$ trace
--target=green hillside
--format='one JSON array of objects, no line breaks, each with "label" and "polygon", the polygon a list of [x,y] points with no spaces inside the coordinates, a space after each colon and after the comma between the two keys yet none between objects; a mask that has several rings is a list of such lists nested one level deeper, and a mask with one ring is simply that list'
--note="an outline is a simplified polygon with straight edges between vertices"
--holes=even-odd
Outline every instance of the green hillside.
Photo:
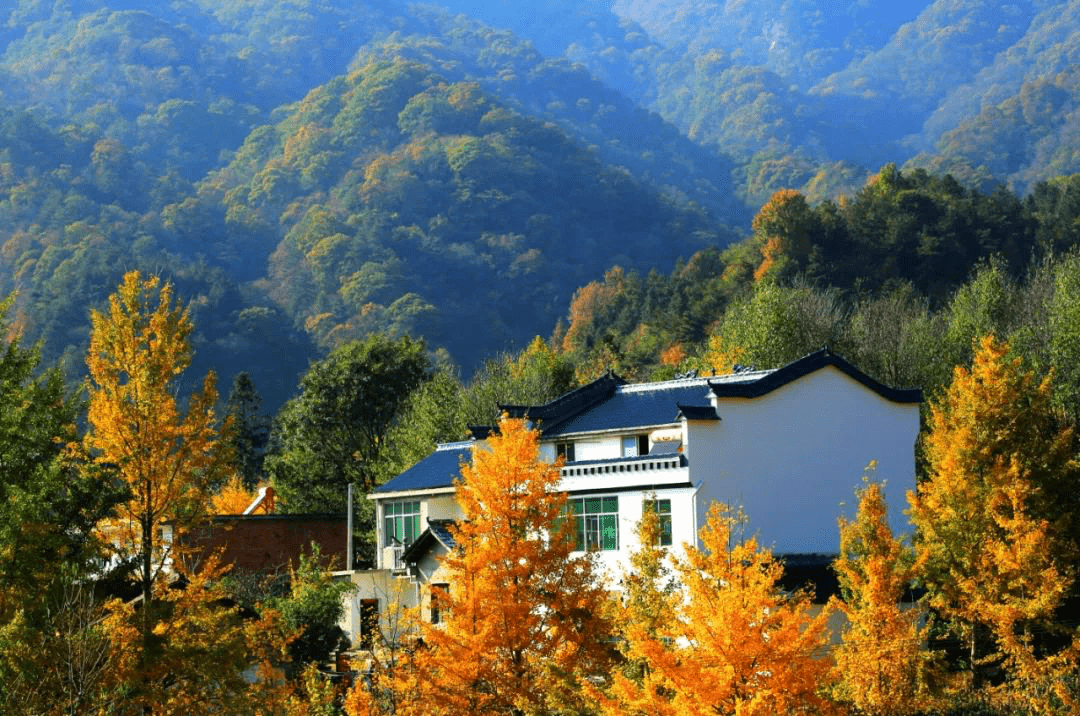
[{"label": "green hillside", "polygon": [[[1016,202],[1046,200],[1045,180],[1079,171],[1076,63],[1080,4],[1047,0],[1018,6],[937,0],[899,6],[879,1],[825,6],[807,0],[773,3],[555,1],[496,7],[464,0],[410,7],[380,0],[351,5],[324,0],[181,0],[165,5],[129,0],[21,0],[0,15],[0,291],[17,291],[17,325],[75,378],[81,374],[87,310],[100,303],[127,267],[170,274],[200,316],[197,361],[227,375],[248,369],[274,406],[288,393],[310,358],[343,341],[375,331],[413,332],[448,350],[467,372],[498,350],[518,348],[567,317],[574,294],[617,266],[627,275],[667,275],[681,257],[696,267],[751,230],[751,217],[780,189],[798,189],[812,206],[849,207],[884,164],[926,170],[934,191],[955,197],[944,206],[924,202],[918,186],[902,190],[911,216],[885,230],[874,214],[825,233],[802,268],[823,281],[874,287],[907,280],[940,297],[964,280],[973,261],[994,251],[1030,256],[1030,233],[1000,245],[985,239],[993,221],[1011,221]],[[700,338],[725,302],[692,292],[673,303],[672,331]],[[994,194],[997,181],[1012,193]]]}]

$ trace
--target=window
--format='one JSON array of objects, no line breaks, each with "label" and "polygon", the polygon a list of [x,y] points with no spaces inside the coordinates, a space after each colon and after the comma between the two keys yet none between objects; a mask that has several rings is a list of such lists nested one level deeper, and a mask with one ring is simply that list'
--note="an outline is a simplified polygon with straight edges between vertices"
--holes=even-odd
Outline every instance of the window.
[{"label": "window", "polygon": [[657,512],[660,532],[658,545],[663,546],[670,546],[672,543],[672,534],[671,503],[670,499],[661,499],[657,500],[645,500],[644,505],[644,510]]},{"label": "window", "polygon": [[601,550],[606,551],[618,549],[618,496],[598,497],[572,498],[567,501],[566,510],[568,516],[576,521],[574,530],[575,540],[574,549],[579,550]]},{"label": "window", "polygon": [[566,462],[572,462],[575,460],[574,451],[574,442],[563,442],[556,444],[556,455],[559,457],[564,457]]},{"label": "window", "polygon": [[375,639],[379,626],[379,614],[378,599],[362,599],[360,602],[360,635],[359,644],[360,648],[369,650],[372,649],[375,643]]},{"label": "window", "polygon": [[443,583],[435,583],[431,585],[430,598],[430,624],[438,624],[445,619],[446,605],[445,598],[449,593],[449,584]]},{"label": "window", "polygon": [[408,545],[415,541],[421,532],[420,525],[420,501],[397,501],[387,503],[384,508],[384,546],[391,546],[397,544]]},{"label": "window", "polygon": [[649,441],[647,433],[642,435],[624,436],[622,439],[622,457],[644,456],[648,454],[649,448]]}]

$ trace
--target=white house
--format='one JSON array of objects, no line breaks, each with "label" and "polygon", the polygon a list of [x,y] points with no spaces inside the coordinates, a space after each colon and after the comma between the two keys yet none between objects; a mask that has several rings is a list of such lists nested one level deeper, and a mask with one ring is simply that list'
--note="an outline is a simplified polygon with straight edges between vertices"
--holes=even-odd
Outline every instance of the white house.
[{"label": "white house", "polygon": [[[512,417],[525,417],[541,430],[541,454],[549,461],[563,454],[562,483],[577,519],[581,548],[595,550],[610,575],[616,579],[636,545],[634,530],[647,502],[655,501],[664,529],[663,542],[674,547],[694,540],[712,501],[743,507],[760,542],[786,558],[794,580],[815,570],[823,574],[838,549],[837,517],[854,511],[854,493],[869,463],[876,461],[876,479],[885,481],[892,528],[907,532],[905,493],[915,487],[914,447],[919,428],[920,391],[887,388],[826,348],[774,370],[737,369],[733,374],[630,385],[610,373],[543,406],[499,406]],[[368,495],[377,504],[378,568],[353,574],[362,596],[344,626],[354,636],[362,630],[361,610],[372,616],[386,598],[416,605],[423,597],[422,585],[437,583],[438,556],[454,546],[450,525],[463,515],[453,496],[461,462],[466,461],[482,438],[438,446],[433,454]]]}]

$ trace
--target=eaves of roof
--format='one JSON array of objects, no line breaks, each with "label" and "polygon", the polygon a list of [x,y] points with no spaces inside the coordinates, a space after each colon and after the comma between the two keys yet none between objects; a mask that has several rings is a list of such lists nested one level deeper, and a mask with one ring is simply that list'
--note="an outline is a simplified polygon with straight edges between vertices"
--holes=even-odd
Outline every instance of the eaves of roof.
[{"label": "eaves of roof", "polygon": [[900,403],[921,403],[923,399],[922,391],[918,389],[900,389],[888,387],[867,375],[828,348],[823,348],[764,375],[754,382],[738,383],[722,383],[710,382],[710,387],[714,395],[721,398],[729,397],[750,398],[760,397],[809,374],[828,366],[833,366],[851,378],[889,401]]},{"label": "eaves of roof", "polygon": [[625,385],[626,381],[613,373],[609,372],[588,384],[565,394],[546,404],[537,406],[500,404],[498,408],[512,418],[527,418],[536,424],[544,435],[555,431],[564,424],[613,396],[618,386]]},{"label": "eaves of roof", "polygon": [[457,521],[446,519],[433,519],[429,518],[427,527],[415,541],[406,548],[402,555],[402,560],[408,564],[416,563],[432,548],[437,544],[442,546],[449,551],[456,547],[456,541],[453,536],[452,528]]}]

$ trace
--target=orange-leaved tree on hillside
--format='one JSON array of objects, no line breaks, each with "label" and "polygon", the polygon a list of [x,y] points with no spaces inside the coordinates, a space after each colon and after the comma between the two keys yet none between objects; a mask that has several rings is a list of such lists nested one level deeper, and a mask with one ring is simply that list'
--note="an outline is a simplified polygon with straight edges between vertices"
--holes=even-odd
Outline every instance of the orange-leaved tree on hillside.
[{"label": "orange-leaved tree on hillside", "polygon": [[446,618],[439,624],[422,623],[423,648],[416,651],[409,674],[418,679],[411,704],[399,704],[398,712],[448,715],[578,713],[585,710],[580,688],[582,680],[607,673],[607,626],[601,615],[605,593],[590,554],[574,553],[571,522],[560,523],[567,498],[559,490],[560,466],[540,460],[537,430],[530,430],[522,420],[503,418],[488,445],[475,448],[471,465],[464,465],[456,496],[465,516],[454,531],[457,547],[442,560],[450,589],[439,596]]},{"label": "orange-leaved tree on hillside", "polygon": [[[217,398],[213,374],[208,375],[200,391],[191,396],[186,412],[182,412],[175,395],[178,377],[190,363],[191,351],[188,339],[193,326],[188,312],[173,306],[172,288],[155,277],[143,279],[138,272],[129,272],[110,299],[108,312],[93,311],[91,341],[87,361],[90,374],[88,428],[83,442],[97,464],[115,472],[129,490],[129,498],[117,507],[115,519],[106,527],[106,538],[120,558],[135,560],[144,606],[153,603],[155,580],[175,557],[173,545],[158,535],[170,523],[175,531],[204,509],[210,485],[220,482],[227,473],[227,457],[217,441],[214,408]],[[147,649],[151,638],[152,608],[141,609],[143,651]]]},{"label": "orange-leaved tree on hillside", "polygon": [[767,277],[780,277],[792,275],[805,269],[812,251],[815,237],[820,230],[820,220],[800,192],[789,189],[782,189],[775,192],[756,214],[752,222],[753,240],[761,252],[762,260],[754,272],[754,281],[760,281]]},{"label": "orange-leaved tree on hillside", "polygon": [[921,567],[913,549],[894,536],[889,526],[882,483],[869,481],[860,489],[857,514],[853,522],[840,518],[840,554],[833,566],[839,580],[844,599],[831,601],[848,619],[841,646],[835,651],[834,692],[838,700],[853,705],[859,713],[895,716],[928,712],[934,705],[933,683],[935,655],[926,648],[929,625],[924,623],[924,612],[911,604],[904,609],[902,599],[912,586]]},{"label": "orange-leaved tree on hillside", "polygon": [[1002,667],[1007,679],[999,694],[1048,705],[1052,694],[1065,699],[1070,655],[1075,655],[1076,644],[1062,652],[1046,651],[1045,632],[1055,630],[1055,613],[1072,586],[1076,549],[1074,538],[1077,470],[1071,429],[1063,428],[1052,406],[1051,380],[1037,381],[1018,358],[1009,358],[1009,345],[988,335],[979,342],[970,370],[959,365],[943,398],[931,406],[930,428],[925,443],[930,475],[912,496],[912,517],[926,561],[924,576],[932,606],[953,624],[968,646],[970,684],[979,688],[988,669]]},{"label": "orange-leaved tree on hillside", "polygon": [[707,524],[700,533],[703,548],[684,544],[685,556],[672,558],[675,577],[681,588],[665,597],[667,618],[662,625],[632,622],[629,612],[622,619],[627,655],[648,665],[639,680],[616,673],[608,696],[598,698],[603,712],[611,716],[713,716],[717,714],[761,715],[827,712],[831,705],[818,694],[828,672],[826,611],[813,616],[809,597],[805,592],[785,593],[778,584],[784,567],[752,538],[736,539],[746,519],[716,503],[710,508]]}]

